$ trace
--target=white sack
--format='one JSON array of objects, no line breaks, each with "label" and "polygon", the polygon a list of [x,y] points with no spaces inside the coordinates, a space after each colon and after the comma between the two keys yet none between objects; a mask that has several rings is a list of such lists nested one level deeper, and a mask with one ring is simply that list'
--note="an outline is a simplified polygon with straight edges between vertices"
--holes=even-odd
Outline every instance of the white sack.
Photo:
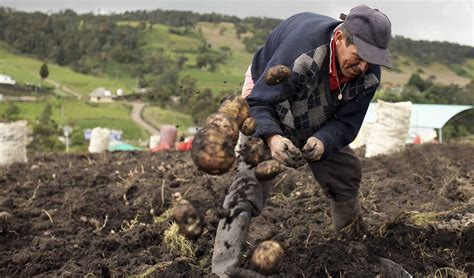
[{"label": "white sack", "polygon": [[111,134],[109,129],[97,127],[92,130],[90,144],[88,149],[90,153],[100,153],[105,151],[108,150],[110,135]]},{"label": "white sack", "polygon": [[363,123],[356,138],[355,139],[350,145],[351,148],[354,149],[361,147],[365,145],[366,145],[367,141],[369,137],[374,124],[372,123]]},{"label": "white sack", "polygon": [[376,109],[376,120],[368,138],[365,157],[371,157],[383,154],[390,154],[401,150],[404,148],[410,124],[410,120],[412,107],[412,102],[404,102],[392,103],[381,101],[379,99]]},{"label": "white sack", "polygon": [[19,121],[12,123],[0,123],[0,166],[7,166],[11,164],[16,162],[25,163],[27,162],[26,147],[27,141],[27,121]]}]

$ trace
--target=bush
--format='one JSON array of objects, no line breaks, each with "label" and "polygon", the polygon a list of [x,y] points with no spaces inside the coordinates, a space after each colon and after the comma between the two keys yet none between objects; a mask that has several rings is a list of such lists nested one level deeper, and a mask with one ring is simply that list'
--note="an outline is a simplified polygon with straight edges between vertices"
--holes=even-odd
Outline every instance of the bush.
[{"label": "bush", "polygon": [[2,116],[3,119],[7,121],[15,121],[19,119],[19,115],[21,111],[20,111],[19,107],[12,102],[8,101],[10,102],[7,102],[7,107]]},{"label": "bush", "polygon": [[33,130],[32,134],[33,140],[29,146],[30,149],[38,151],[49,151],[58,149],[62,147],[62,145],[57,138],[60,134],[57,124],[51,119],[52,111],[52,106],[48,103],[42,112],[38,117],[36,122],[33,126]]},{"label": "bush", "polygon": [[70,138],[70,142],[71,146],[84,146],[86,143],[86,141],[84,137],[83,131],[79,129],[75,130],[74,130]]}]

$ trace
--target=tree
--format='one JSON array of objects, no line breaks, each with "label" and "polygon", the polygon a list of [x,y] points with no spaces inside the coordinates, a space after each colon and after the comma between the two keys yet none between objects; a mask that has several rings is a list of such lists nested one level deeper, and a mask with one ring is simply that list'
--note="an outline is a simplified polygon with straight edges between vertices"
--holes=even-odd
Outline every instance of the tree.
[{"label": "tree", "polygon": [[40,151],[49,150],[54,150],[57,145],[57,140],[56,138],[59,134],[58,128],[56,123],[51,119],[52,113],[52,109],[51,104],[48,103],[42,112],[37,119],[36,123],[33,126],[33,130],[32,135],[33,139],[30,145],[31,149]]},{"label": "tree", "polygon": [[46,63],[42,63],[44,64],[40,67],[39,75],[40,73],[41,80],[41,84],[43,84],[43,80],[47,78],[49,75],[49,71],[48,67]]},{"label": "tree", "polygon": [[2,117],[4,119],[7,121],[14,121],[18,120],[18,117],[20,113],[20,110],[18,106],[17,106],[12,102],[8,102],[7,105],[7,107]]}]

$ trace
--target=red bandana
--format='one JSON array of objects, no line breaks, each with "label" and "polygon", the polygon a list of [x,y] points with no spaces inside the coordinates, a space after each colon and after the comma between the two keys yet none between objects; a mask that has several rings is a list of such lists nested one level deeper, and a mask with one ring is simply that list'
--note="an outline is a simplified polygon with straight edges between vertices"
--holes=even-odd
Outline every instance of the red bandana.
[{"label": "red bandana", "polygon": [[[336,61],[335,50],[334,52],[335,46],[335,40],[331,38],[330,49],[331,47],[330,67],[329,74],[330,88],[331,92],[334,92],[339,94],[339,88],[345,83],[351,79],[347,77],[346,77],[341,73],[337,73]],[[337,79],[339,79],[339,85],[337,80]]]}]

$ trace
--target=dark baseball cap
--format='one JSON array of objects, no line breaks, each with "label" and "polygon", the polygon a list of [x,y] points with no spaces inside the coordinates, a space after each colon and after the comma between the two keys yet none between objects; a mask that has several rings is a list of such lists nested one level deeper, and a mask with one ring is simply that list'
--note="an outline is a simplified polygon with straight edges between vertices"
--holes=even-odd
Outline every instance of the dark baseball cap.
[{"label": "dark baseball cap", "polygon": [[346,28],[353,36],[354,43],[360,57],[369,63],[391,68],[392,64],[390,60],[390,56],[388,48],[388,44],[391,38],[391,23],[388,17],[383,13],[376,9],[373,9],[365,5],[360,5],[351,9],[348,15],[341,14],[341,17],[344,21],[344,25]]}]

